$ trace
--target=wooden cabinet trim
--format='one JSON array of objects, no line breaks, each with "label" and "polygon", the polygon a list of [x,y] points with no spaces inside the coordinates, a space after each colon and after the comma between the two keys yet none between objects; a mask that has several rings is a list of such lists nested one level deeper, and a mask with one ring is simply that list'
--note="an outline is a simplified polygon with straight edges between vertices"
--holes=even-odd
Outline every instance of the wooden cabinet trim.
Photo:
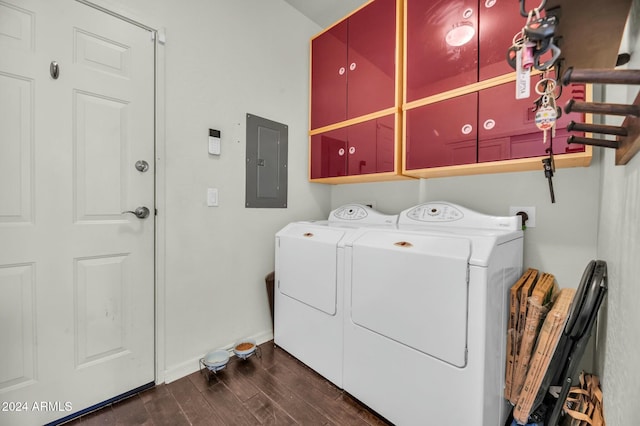
[{"label": "wooden cabinet trim", "polygon": [[384,110],[379,111],[355,118],[347,120],[319,128],[310,130],[308,133],[310,136],[345,127],[385,116],[396,113],[401,113],[400,109],[396,107],[392,107]]},{"label": "wooden cabinet trim", "polygon": [[[519,159],[451,166],[425,169],[405,170],[403,164],[403,174],[417,178],[432,178],[501,173],[529,171],[538,171],[543,172],[541,160],[546,156]],[[582,167],[586,167],[590,165],[592,158],[592,147],[586,146],[584,152],[558,155],[554,156],[554,160],[556,168]]]}]

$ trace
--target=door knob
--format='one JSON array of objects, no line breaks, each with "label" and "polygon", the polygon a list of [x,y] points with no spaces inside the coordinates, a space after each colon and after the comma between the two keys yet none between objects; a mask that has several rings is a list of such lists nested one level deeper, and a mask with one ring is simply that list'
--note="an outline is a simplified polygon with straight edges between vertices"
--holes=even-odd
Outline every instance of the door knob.
[{"label": "door knob", "polygon": [[122,212],[122,214],[129,213],[134,214],[137,218],[142,219],[149,217],[150,211],[147,207],[142,206],[137,208],[133,211],[126,211]]},{"label": "door knob", "polygon": [[149,168],[149,163],[144,160],[138,160],[135,164],[136,171],[137,170],[141,172],[146,172]]}]

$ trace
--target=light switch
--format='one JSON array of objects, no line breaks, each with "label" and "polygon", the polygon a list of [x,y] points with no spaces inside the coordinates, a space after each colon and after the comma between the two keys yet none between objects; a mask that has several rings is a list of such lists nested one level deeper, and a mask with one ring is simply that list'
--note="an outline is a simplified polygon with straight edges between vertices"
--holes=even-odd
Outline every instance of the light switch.
[{"label": "light switch", "polygon": [[211,207],[216,206],[218,206],[218,189],[216,188],[208,188],[207,191],[207,206]]}]

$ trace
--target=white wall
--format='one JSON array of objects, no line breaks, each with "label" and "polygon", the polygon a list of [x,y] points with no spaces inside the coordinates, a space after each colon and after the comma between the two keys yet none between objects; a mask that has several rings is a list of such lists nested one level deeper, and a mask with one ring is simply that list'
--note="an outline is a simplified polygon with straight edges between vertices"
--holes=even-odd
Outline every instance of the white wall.
[{"label": "white wall", "polygon": [[[327,186],[307,182],[309,38],[321,29],[282,0],[192,0],[187,2],[143,0],[96,0],[98,4],[152,27],[166,29],[166,44],[162,47],[165,106],[165,144],[159,148],[160,164],[164,163],[164,178],[159,190],[166,204],[159,206],[159,224],[164,223],[164,264],[160,266],[159,299],[163,301],[159,341],[160,380],[171,381],[198,369],[198,359],[209,350],[232,345],[237,338],[251,336],[263,341],[273,337],[264,277],[274,269],[274,233],[290,221],[327,217],[331,193]],[[289,130],[288,205],[286,209],[245,209],[245,113],[249,113],[287,124]],[[208,128],[220,129],[222,133],[221,157],[207,155]],[[205,207],[207,187],[219,188],[219,207]]]},{"label": "white wall", "polygon": [[[193,371],[194,361],[209,349],[233,344],[234,340],[244,336],[256,336],[260,340],[271,339],[271,324],[264,281],[265,275],[274,269],[274,233],[291,220],[326,216],[328,188],[307,183],[308,75],[308,38],[319,29],[281,1],[252,0],[248,1],[212,1],[190,2],[190,10],[175,6],[166,18],[167,37],[166,54],[167,121],[166,312],[166,367],[169,380],[185,371]],[[289,189],[287,209],[245,209],[245,113],[250,113],[287,124],[289,128],[289,158],[288,167]],[[205,139],[209,126],[222,131],[222,155],[218,158],[207,155]],[[205,206],[206,187],[218,187],[220,207],[210,208]]]},{"label": "white wall", "polygon": [[[637,357],[640,352],[640,310],[637,305],[640,300],[640,258],[640,156],[636,155],[626,166],[615,166],[615,152],[608,149],[603,158],[602,196],[598,243],[598,257],[608,262],[609,290],[601,315],[598,370],[602,377],[606,420],[609,426],[624,426],[638,423],[637,405],[640,400],[640,364]],[[631,19],[628,25],[629,37],[628,50],[633,56],[627,68],[640,70],[640,4],[633,2]],[[611,86],[605,86],[606,102],[632,104],[638,92],[638,86]],[[606,124],[620,125],[622,118],[607,117]]]},{"label": "white wall", "polygon": [[524,253],[524,265],[555,274],[560,287],[577,287],[586,263],[596,257],[599,191],[600,183],[599,156],[596,152],[590,168],[557,169],[553,181],[557,203],[551,204],[547,181],[541,167],[541,171],[427,179],[415,181],[346,185],[335,186],[332,190],[332,208],[350,200],[374,202],[381,211],[391,214],[425,201],[449,201],[487,214],[498,215],[509,215],[509,206],[536,206],[536,227],[525,230]]}]

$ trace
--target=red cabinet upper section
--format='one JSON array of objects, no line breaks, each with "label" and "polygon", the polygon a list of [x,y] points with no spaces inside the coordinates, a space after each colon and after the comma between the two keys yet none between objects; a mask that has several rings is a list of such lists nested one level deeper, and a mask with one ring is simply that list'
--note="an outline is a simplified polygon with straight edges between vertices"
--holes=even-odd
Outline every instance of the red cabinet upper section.
[{"label": "red cabinet upper section", "polygon": [[515,35],[521,31],[527,20],[520,16],[519,1],[503,0],[406,0],[406,102],[410,102],[450,90],[513,72],[506,60],[507,51],[512,44]]},{"label": "red cabinet upper section", "polygon": [[337,24],[319,36],[312,40],[311,81],[311,128],[317,128],[332,123],[342,121],[346,117],[347,45],[347,34],[348,26],[346,20]]},{"label": "red cabinet upper section", "polygon": [[396,30],[396,0],[375,0],[312,40],[311,50],[311,130],[396,106],[396,49],[398,37]]},{"label": "red cabinet upper section", "polygon": [[363,115],[395,106],[396,80],[396,0],[377,0],[350,16],[349,21],[347,96],[347,119],[358,117]]},{"label": "red cabinet upper section", "polygon": [[406,0],[406,27],[406,101],[409,102],[473,83],[478,82],[478,2],[470,0]]},{"label": "red cabinet upper section", "polygon": [[[507,50],[512,46],[515,35],[521,31],[527,20],[520,16],[520,2],[515,0],[480,0],[479,9],[479,81],[510,73],[514,71],[508,64],[506,60]],[[535,8],[539,2],[530,6]]]}]

